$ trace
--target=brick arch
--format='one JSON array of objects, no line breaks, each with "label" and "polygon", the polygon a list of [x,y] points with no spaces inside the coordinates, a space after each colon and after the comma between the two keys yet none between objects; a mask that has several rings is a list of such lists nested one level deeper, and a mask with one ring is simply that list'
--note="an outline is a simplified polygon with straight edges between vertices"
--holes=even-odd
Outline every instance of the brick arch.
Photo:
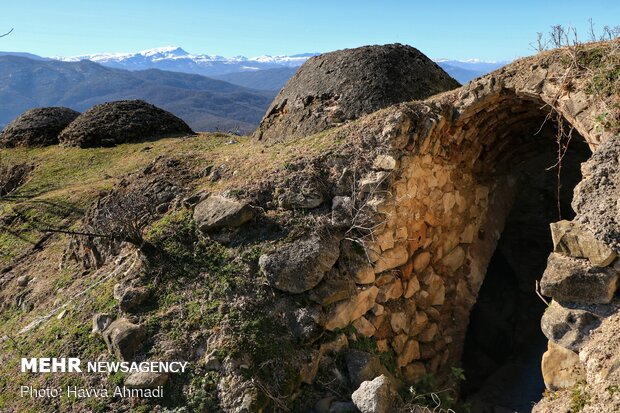
[{"label": "brick arch", "polygon": [[[584,154],[606,136],[584,120],[582,107],[555,94],[555,85],[535,84],[535,93],[529,83],[503,73],[501,78],[490,76],[457,90],[426,101],[400,105],[389,114],[380,113],[385,120],[382,135],[391,142],[395,169],[383,171],[390,174],[388,187],[384,194],[374,194],[367,200],[382,218],[377,231],[364,241],[375,277],[379,305],[386,310],[379,316],[369,313],[351,322],[363,318],[381,332],[376,338],[381,348],[390,347],[395,350],[397,367],[407,380],[413,382],[423,373],[443,374],[459,364],[469,316],[512,205],[516,188],[510,173],[532,158],[543,156],[549,167],[555,163],[556,151],[557,113],[567,128],[574,128],[573,146],[581,143]],[[578,164],[572,164],[571,168],[578,169]]]}]

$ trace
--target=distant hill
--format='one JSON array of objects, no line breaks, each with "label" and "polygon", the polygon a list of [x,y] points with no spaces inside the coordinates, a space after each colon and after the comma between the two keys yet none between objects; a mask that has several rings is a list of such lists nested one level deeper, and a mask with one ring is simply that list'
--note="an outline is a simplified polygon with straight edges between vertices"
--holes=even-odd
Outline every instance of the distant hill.
[{"label": "distant hill", "polygon": [[484,75],[486,72],[465,69],[463,68],[450,65],[443,62],[438,62],[437,64],[452,77],[458,81],[459,83],[464,84],[471,80]]},{"label": "distant hill", "polygon": [[212,76],[212,78],[222,80],[234,84],[249,88],[263,90],[273,90],[277,91],[283,88],[288,81],[297,71],[299,67],[285,67],[287,68],[282,68],[230,73],[216,76]]},{"label": "distant hill", "polygon": [[0,56],[13,56],[24,57],[36,60],[51,60],[51,59],[39,56],[31,53],[21,52],[8,52],[0,51]]},{"label": "distant hill", "polygon": [[224,130],[235,130],[245,134],[254,130],[274,96],[275,92],[254,90],[203,76],[157,70],[131,71],[109,68],[90,61],[66,62],[51,60],[39,60],[11,55],[0,56],[0,125],[4,125],[27,109],[44,106],[65,106],[81,111],[103,102],[124,99],[144,99],[173,113],[185,120],[195,130],[203,131]]},{"label": "distant hill", "polygon": [[473,60],[462,61],[445,59],[438,59],[434,61],[454,78],[462,84],[464,84],[478,77],[483,76],[509,63],[508,61],[498,62],[486,62],[473,59]]}]

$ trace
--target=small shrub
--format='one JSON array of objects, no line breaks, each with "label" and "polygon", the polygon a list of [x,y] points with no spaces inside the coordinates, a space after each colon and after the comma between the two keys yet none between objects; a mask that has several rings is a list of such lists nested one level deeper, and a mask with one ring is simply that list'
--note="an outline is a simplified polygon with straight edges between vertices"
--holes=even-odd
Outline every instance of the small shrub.
[{"label": "small shrub", "polygon": [[589,394],[585,388],[585,383],[580,382],[572,389],[571,396],[571,412],[576,413],[582,411],[585,406],[589,403],[590,398]]}]

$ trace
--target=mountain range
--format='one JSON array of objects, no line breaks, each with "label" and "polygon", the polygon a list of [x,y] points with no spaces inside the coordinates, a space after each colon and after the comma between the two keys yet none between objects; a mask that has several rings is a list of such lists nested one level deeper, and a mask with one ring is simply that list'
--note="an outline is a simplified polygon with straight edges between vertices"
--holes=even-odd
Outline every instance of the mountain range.
[{"label": "mountain range", "polygon": [[53,60],[37,60],[30,58],[9,55],[0,57],[0,125],[6,124],[27,109],[46,106],[63,106],[82,111],[102,102],[124,99],[144,99],[173,113],[185,120],[193,129],[201,131],[223,130],[244,133],[253,131],[277,92],[255,90],[199,75],[164,71],[155,69],[132,71],[111,68],[86,60],[75,62],[64,62]]},{"label": "mountain range", "polygon": [[[215,55],[199,54],[191,54],[180,47],[172,46],[146,50],[134,53],[101,53],[67,57],[52,57],[57,60],[73,62],[88,60],[110,67],[129,70],[157,69],[196,74],[217,78],[242,86],[265,90],[278,90],[282,88],[298,67],[311,57],[320,53],[313,53],[296,54],[291,56],[281,55],[276,56],[266,55],[255,57],[236,56],[229,58]],[[487,62],[475,59],[462,61],[451,59],[435,59],[435,62],[460,83],[465,83],[472,79],[490,72],[509,62]]]},{"label": "mountain range", "polygon": [[83,60],[89,60],[110,67],[131,70],[142,70],[154,68],[164,70],[208,76],[220,75],[235,72],[253,71],[286,67],[298,67],[310,57],[317,54],[312,53],[289,56],[272,56],[268,55],[250,58],[239,56],[229,58],[215,55],[196,55],[188,53],[180,47],[163,47],[141,51],[136,53],[103,53],[66,57],[52,57],[52,59],[71,62],[75,62]]},{"label": "mountain range", "polygon": [[[241,56],[229,58],[220,56],[191,54],[179,47],[164,47],[133,53],[102,53],[68,57],[44,57],[22,52],[0,52],[0,128],[27,109],[44,106],[64,106],[83,111],[96,104],[118,99],[144,99],[181,117],[195,130],[204,131],[220,130],[247,133],[256,127],[274,97],[306,60],[318,53],[308,53],[289,56],[262,56],[249,58]],[[463,83],[503,66],[506,62],[461,61],[437,58],[436,63],[455,79]]]}]

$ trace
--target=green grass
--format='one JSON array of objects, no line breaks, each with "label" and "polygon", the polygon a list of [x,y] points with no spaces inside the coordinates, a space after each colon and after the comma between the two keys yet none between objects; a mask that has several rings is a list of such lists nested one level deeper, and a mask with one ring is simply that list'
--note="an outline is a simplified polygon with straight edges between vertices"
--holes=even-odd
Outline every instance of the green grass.
[{"label": "green grass", "polygon": [[[214,182],[198,177],[192,184],[192,188],[212,191],[235,190],[242,194],[266,176],[293,168],[302,161],[344,143],[343,137],[329,131],[267,147],[248,138],[235,138],[239,143],[229,145],[230,136],[221,134],[202,134],[196,138],[180,139],[171,138],[150,142],[119,145],[113,148],[78,149],[55,146],[35,149],[3,149],[0,154],[2,162],[32,164],[34,168],[23,186],[0,201],[0,265],[8,264],[41,240],[47,228],[78,229],[83,215],[103,190],[111,189],[126,175],[143,169],[159,156],[175,156],[197,174],[208,166],[229,168],[227,178]],[[276,394],[290,394],[298,384],[298,372],[292,369],[290,360],[280,360],[277,356],[292,346],[283,326],[262,312],[272,296],[266,295],[263,276],[257,272],[257,261],[265,247],[260,244],[248,244],[235,248],[227,247],[200,235],[188,211],[176,211],[165,216],[148,229],[146,237],[162,254],[153,258],[147,274],[141,274],[141,281],[154,292],[151,300],[139,315],[147,327],[148,336],[175,343],[182,348],[205,342],[214,333],[226,329],[226,338],[220,349],[220,356],[232,355],[253,360],[247,375],[260,379]],[[2,342],[0,353],[0,410],[51,412],[68,405],[69,400],[33,407],[32,400],[13,398],[22,383],[44,386],[59,383],[53,376],[15,376],[20,353],[31,356],[70,355],[92,360],[107,350],[101,338],[90,333],[92,315],[99,312],[116,313],[118,304],[111,291],[119,279],[111,279],[76,300],[60,320],[55,315],[38,328],[22,336],[17,336],[17,332],[36,317],[44,314],[95,282],[94,272],[85,272],[72,262],[58,269],[68,242],[65,235],[53,235],[27,269],[43,283],[49,294],[36,293],[42,298],[31,312],[24,312],[13,304],[0,311],[2,330],[16,336],[17,344]],[[172,377],[166,406],[214,406],[219,373],[195,371],[184,377]],[[144,348],[146,357],[158,359],[165,356],[151,341]],[[120,384],[122,376],[110,376],[108,385]],[[89,410],[102,411],[103,407],[95,403],[83,406]],[[238,299],[248,300],[246,308],[232,305]],[[187,394],[187,385],[196,386],[197,393]],[[135,406],[133,411],[149,411],[149,407]],[[268,398],[261,394],[259,404],[265,404]]]},{"label": "green grass", "polygon": [[582,411],[589,402],[590,398],[590,394],[587,391],[585,387],[585,383],[581,382],[581,383],[576,384],[573,388],[571,392],[571,405],[570,409],[571,413],[577,413]]}]

